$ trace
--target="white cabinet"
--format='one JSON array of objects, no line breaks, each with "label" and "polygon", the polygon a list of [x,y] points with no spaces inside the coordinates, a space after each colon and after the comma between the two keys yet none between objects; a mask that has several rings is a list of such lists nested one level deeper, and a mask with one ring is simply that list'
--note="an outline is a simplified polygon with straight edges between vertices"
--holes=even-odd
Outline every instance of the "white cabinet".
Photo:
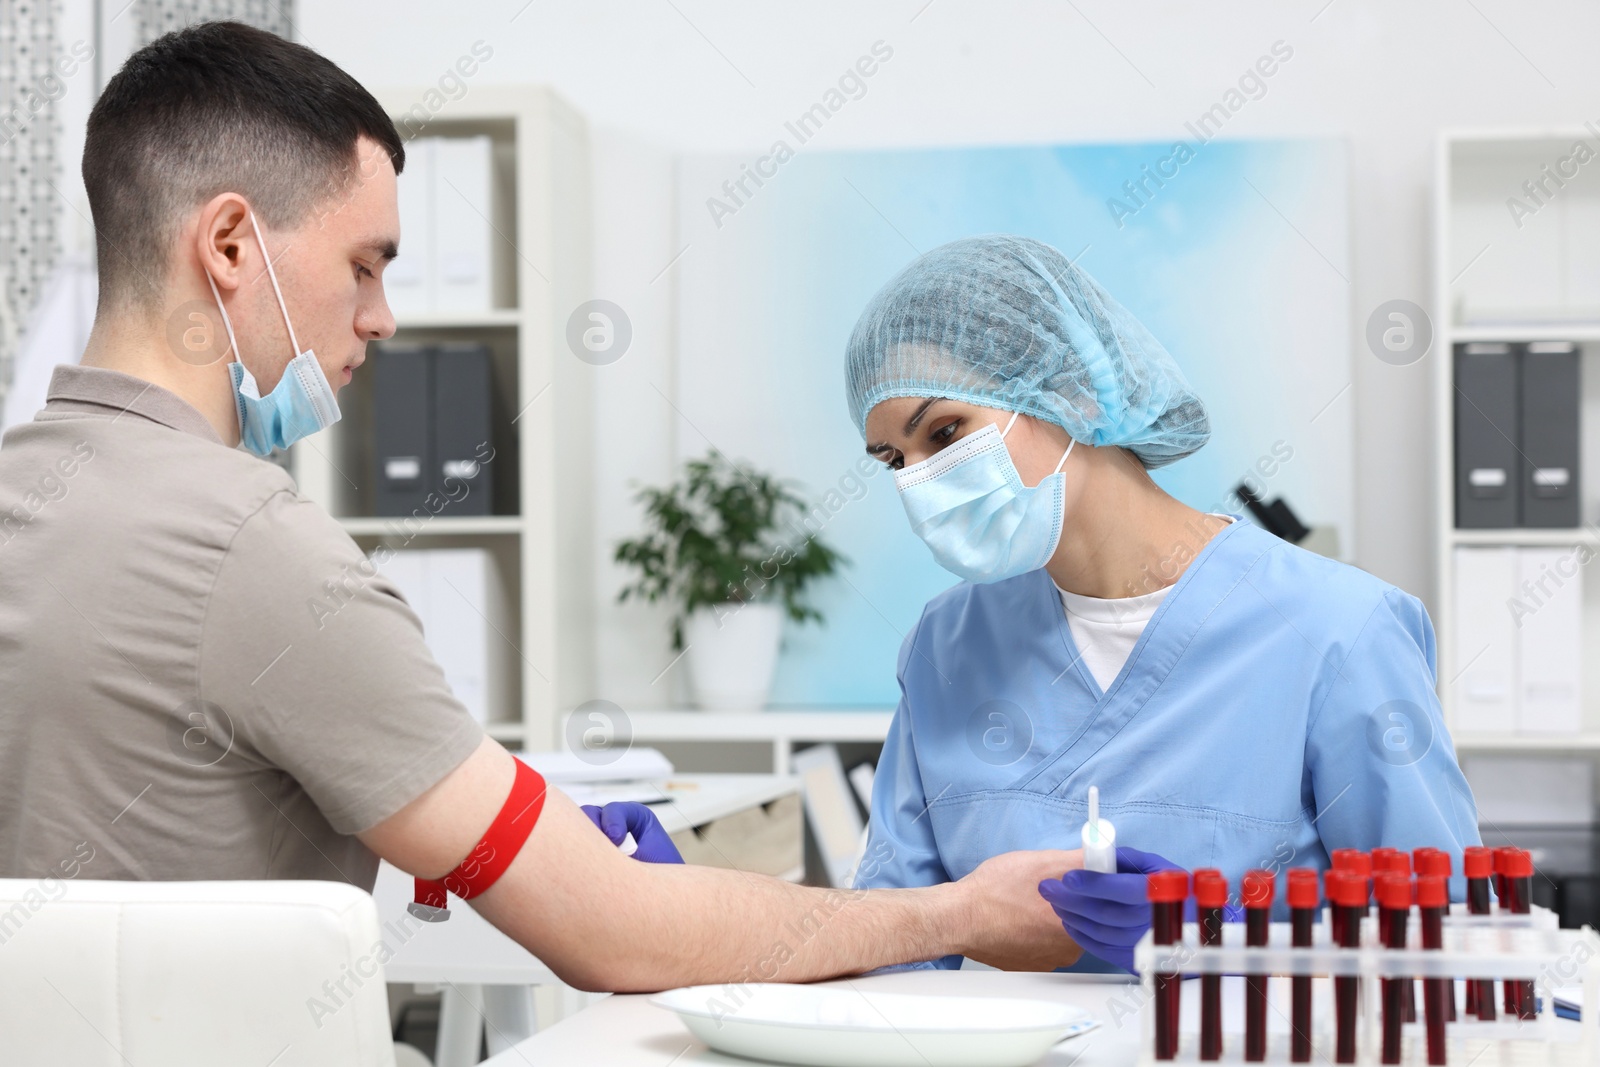
[{"label": "white cabinet", "polygon": [[[506,625],[494,628],[503,647],[484,659],[500,673],[483,681],[485,692],[508,694],[490,702],[491,734],[534,751],[557,747],[556,727],[563,715],[593,695],[592,649],[593,551],[590,460],[593,366],[576,358],[566,345],[566,319],[591,297],[588,133],[584,120],[555,94],[540,87],[477,85],[420,123],[412,113],[399,127],[420,149],[399,180],[431,187],[434,203],[451,207],[434,215],[432,233],[414,234],[425,189],[403,196],[395,340],[431,344],[465,341],[486,344],[492,353],[495,401],[491,438],[495,471],[493,515],[452,515],[447,499],[402,519],[372,516],[371,367],[360,370],[340,394],[342,421],[295,446],[291,466],[304,494],[321,502],[363,548],[476,548],[488,550],[501,586],[485,600],[504,600]],[[422,90],[405,89],[375,94],[397,116],[413,112]],[[431,283],[445,295],[422,293]]]}]

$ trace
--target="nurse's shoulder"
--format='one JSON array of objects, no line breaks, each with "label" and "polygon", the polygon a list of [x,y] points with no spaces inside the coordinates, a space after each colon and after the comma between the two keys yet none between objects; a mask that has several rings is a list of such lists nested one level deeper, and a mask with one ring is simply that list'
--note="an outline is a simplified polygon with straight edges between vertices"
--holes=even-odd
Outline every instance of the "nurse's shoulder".
[{"label": "nurse's shoulder", "polygon": [[1250,540],[1265,547],[1249,574],[1254,591],[1309,636],[1319,632],[1336,641],[1351,641],[1377,618],[1385,626],[1398,625],[1422,645],[1433,646],[1433,626],[1419,598],[1352,564],[1311,552],[1254,526],[1238,531]]}]

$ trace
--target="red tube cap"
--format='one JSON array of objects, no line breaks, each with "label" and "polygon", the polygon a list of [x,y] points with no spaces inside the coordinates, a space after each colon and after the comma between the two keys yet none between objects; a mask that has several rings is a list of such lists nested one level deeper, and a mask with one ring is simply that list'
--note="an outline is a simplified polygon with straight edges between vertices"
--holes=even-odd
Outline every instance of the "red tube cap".
[{"label": "red tube cap", "polygon": [[1420,875],[1435,875],[1447,878],[1452,874],[1452,863],[1450,855],[1442,850],[1434,848],[1417,849],[1414,855],[1416,873]]},{"label": "red tube cap", "polygon": [[1506,851],[1504,875],[1509,878],[1518,878],[1531,877],[1533,873],[1533,865],[1530,851],[1513,848]]},{"label": "red tube cap", "polygon": [[1325,872],[1324,880],[1325,894],[1331,902],[1338,906],[1357,907],[1366,907],[1368,902],[1367,879],[1355,870],[1333,868]]},{"label": "red tube cap", "polygon": [[1147,881],[1147,893],[1149,901],[1153,903],[1180,903],[1186,900],[1189,895],[1190,877],[1186,870],[1165,870],[1149,874]]},{"label": "red tube cap", "polygon": [[1499,874],[1504,874],[1506,863],[1511,853],[1517,851],[1514,847],[1504,846],[1493,849],[1494,859],[1494,873]]},{"label": "red tube cap", "polygon": [[1372,871],[1372,859],[1368,854],[1356,849],[1336,849],[1331,855],[1333,866],[1338,869],[1351,870],[1358,874],[1363,878],[1370,878]]},{"label": "red tube cap", "polygon": [[1463,870],[1467,878],[1488,878],[1493,874],[1494,858],[1492,850],[1482,846],[1471,846],[1464,849],[1463,862]]},{"label": "red tube cap", "polygon": [[1258,869],[1245,872],[1242,883],[1242,897],[1245,907],[1257,909],[1270,907],[1275,895],[1275,878],[1273,872]]},{"label": "red tube cap", "polygon": [[1226,905],[1229,891],[1228,882],[1218,869],[1199,869],[1194,872],[1193,879],[1194,893],[1197,906],[1201,908],[1221,908]]},{"label": "red tube cap", "polygon": [[1411,878],[1408,874],[1392,870],[1380,872],[1376,877],[1377,896],[1380,907],[1389,910],[1408,910],[1412,902]]},{"label": "red tube cap", "polygon": [[1411,874],[1411,858],[1407,853],[1394,849],[1374,849],[1372,853],[1372,862],[1375,875],[1380,872],[1393,872],[1407,875]]},{"label": "red tube cap", "polygon": [[1309,868],[1297,868],[1287,871],[1287,897],[1289,906],[1293,909],[1315,909],[1319,903],[1320,895],[1317,872]]},{"label": "red tube cap", "polygon": [[1446,879],[1437,875],[1421,875],[1417,880],[1417,903],[1422,908],[1442,908],[1448,905],[1448,893]]}]

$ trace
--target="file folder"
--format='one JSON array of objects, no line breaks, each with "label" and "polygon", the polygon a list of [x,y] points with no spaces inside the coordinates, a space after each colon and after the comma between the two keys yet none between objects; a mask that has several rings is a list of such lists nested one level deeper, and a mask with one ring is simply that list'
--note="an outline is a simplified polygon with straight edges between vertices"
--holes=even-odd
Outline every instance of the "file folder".
[{"label": "file folder", "polygon": [[1470,343],[1457,346],[1454,354],[1455,386],[1455,495],[1457,528],[1510,528],[1518,525],[1518,435],[1517,369],[1511,345],[1500,343]]},{"label": "file folder", "polygon": [[492,181],[492,145],[488,136],[439,139],[434,144],[435,310],[441,312],[482,312],[492,307],[490,263],[494,212]]},{"label": "file folder", "polygon": [[432,629],[428,642],[452,691],[479,723],[512,717],[505,683],[510,665],[507,659],[509,625],[504,608],[503,588],[492,552],[481,548],[428,549],[427,554],[428,607]]},{"label": "file folder", "polygon": [[1547,341],[1528,343],[1521,357],[1520,394],[1521,453],[1519,460],[1522,526],[1532,527],[1576,528],[1580,525],[1579,478],[1580,357],[1577,346],[1570,342]]},{"label": "file folder", "polygon": [[435,252],[433,206],[435,195],[433,138],[414,139],[407,147],[405,171],[397,179],[397,194],[400,229],[400,253],[383,271],[383,284],[389,306],[397,321],[427,315],[434,310],[434,272]]},{"label": "file folder", "polygon": [[493,513],[493,461],[483,461],[490,453],[492,393],[492,358],[488,347],[481,344],[456,343],[437,346],[433,352],[434,406],[433,410],[434,446],[431,477],[433,486],[447,500],[446,511],[452,515],[488,515]]},{"label": "file folder", "polygon": [[513,703],[508,685],[510,620],[502,577],[492,552],[479,548],[410,549],[391,552],[378,569],[400,592],[421,623],[424,639],[452,693],[481,724],[513,718]]},{"label": "file folder", "polygon": [[428,515],[439,509],[426,507],[426,498],[432,490],[431,473],[433,407],[430,354],[426,346],[388,343],[378,348],[374,355],[373,377],[374,515],[382,516]]},{"label": "file folder", "polygon": [[1555,548],[1523,548],[1518,550],[1519,568],[1515,603],[1506,605],[1508,612],[1514,610],[1519,643],[1519,732],[1529,734],[1575,734],[1581,731],[1582,617],[1582,569],[1575,547]]},{"label": "file folder", "polygon": [[1518,549],[1510,546],[1488,547],[1459,547],[1454,550],[1454,604],[1453,608],[1454,660],[1457,676],[1453,683],[1455,730],[1463,734],[1504,734],[1516,732],[1518,634],[1509,604],[1515,594],[1518,577]]}]

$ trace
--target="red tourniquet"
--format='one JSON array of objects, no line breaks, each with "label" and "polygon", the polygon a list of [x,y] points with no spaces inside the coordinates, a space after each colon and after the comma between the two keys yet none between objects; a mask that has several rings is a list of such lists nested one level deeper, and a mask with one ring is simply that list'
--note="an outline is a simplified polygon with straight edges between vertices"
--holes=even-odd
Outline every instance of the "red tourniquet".
[{"label": "red tourniquet", "polygon": [[516,760],[516,774],[510,794],[496,818],[477,844],[458,866],[439,880],[415,879],[415,900],[408,910],[427,921],[441,921],[447,917],[447,891],[467,901],[489,889],[505,872],[528,838],[541,813],[546,794],[546,785],[543,777],[521,760]]}]

